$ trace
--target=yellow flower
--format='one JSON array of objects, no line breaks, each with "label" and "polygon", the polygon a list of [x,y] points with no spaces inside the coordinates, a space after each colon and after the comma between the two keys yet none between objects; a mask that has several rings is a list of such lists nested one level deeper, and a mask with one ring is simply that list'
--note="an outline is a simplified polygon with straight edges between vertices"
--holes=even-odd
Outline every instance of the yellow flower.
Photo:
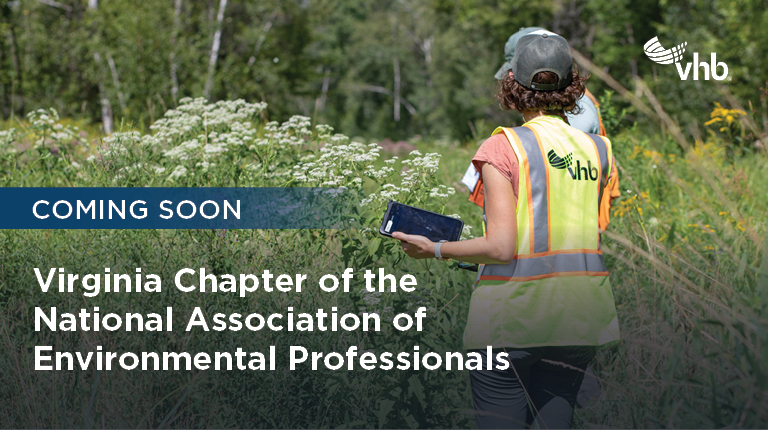
[{"label": "yellow flower", "polygon": [[710,115],[711,119],[704,123],[705,126],[708,126],[719,123],[723,123],[723,126],[719,128],[719,131],[723,132],[727,130],[729,126],[735,123],[740,116],[745,116],[746,112],[740,109],[730,109],[724,108],[719,102],[714,102],[715,106]]}]

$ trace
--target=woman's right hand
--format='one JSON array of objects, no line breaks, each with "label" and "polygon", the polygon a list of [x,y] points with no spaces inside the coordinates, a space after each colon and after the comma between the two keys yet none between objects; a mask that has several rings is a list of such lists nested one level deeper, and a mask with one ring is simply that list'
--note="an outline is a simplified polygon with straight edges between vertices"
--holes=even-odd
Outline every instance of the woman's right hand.
[{"label": "woman's right hand", "polygon": [[401,241],[402,247],[405,253],[411,257],[418,259],[433,258],[435,257],[434,248],[436,243],[423,236],[417,235],[411,235],[400,232],[393,232],[392,237]]},{"label": "woman's right hand", "polygon": [[[517,238],[516,197],[511,183],[491,164],[485,163],[481,167],[485,189],[485,201],[487,232],[486,236],[464,241],[444,242],[440,249],[442,257],[478,264],[506,264],[512,261],[516,252]],[[434,249],[435,243],[422,236],[408,235],[397,231],[392,237],[401,241],[404,251],[410,256],[417,259],[434,258]]]}]

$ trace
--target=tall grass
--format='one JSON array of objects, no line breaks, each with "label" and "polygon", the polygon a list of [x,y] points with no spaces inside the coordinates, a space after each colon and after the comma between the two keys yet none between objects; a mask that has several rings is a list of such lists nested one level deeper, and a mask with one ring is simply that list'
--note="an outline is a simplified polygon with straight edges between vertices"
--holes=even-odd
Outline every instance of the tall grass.
[{"label": "tall grass", "polygon": [[[441,262],[405,260],[393,241],[383,241],[369,231],[5,231],[0,232],[0,398],[0,427],[467,427],[473,424],[468,378],[465,372],[289,371],[285,367],[286,346],[297,344],[319,351],[345,350],[348,345],[377,350],[406,350],[416,344],[437,352],[462,350],[461,340],[473,276]],[[593,68],[593,74],[606,81],[653,125],[628,125],[607,98],[603,108],[620,171],[622,197],[614,201],[611,225],[602,238],[620,319],[622,343],[600,352],[594,364],[603,394],[591,408],[576,410],[576,427],[764,427],[768,425],[767,333],[768,281],[765,222],[768,218],[766,153],[752,145],[755,140],[767,141],[764,127],[754,124],[751,111],[740,108],[726,93],[710,124],[681,128],[640,83],[636,95]],[[324,179],[354,183],[376,198],[357,215],[374,229],[386,197],[395,189],[400,200],[429,202],[428,194],[442,184],[456,188],[458,193],[431,204],[445,213],[458,213],[478,230],[481,211],[468,202],[459,182],[475,148],[450,143],[414,142],[422,152],[440,152],[444,167],[407,176],[408,163],[387,162],[360,146],[344,149],[363,158],[363,165],[321,148],[348,144],[341,136],[332,141],[328,129],[310,131],[300,119],[286,126],[259,124],[257,111],[247,118],[231,118],[231,122],[252,125],[232,127],[225,122],[179,137],[165,129],[156,129],[155,138],[118,133],[90,162],[85,159],[89,152],[63,141],[35,143],[45,126],[33,120],[3,155],[3,186],[290,185],[311,174],[322,153],[341,157],[328,162]],[[56,306],[69,310],[96,306],[116,312],[152,312],[172,305],[181,324],[195,305],[212,312],[276,311],[291,306],[308,310],[333,306],[358,313],[363,308],[389,312],[411,310],[418,305],[427,305],[432,315],[427,333],[329,334],[203,332],[141,335],[119,332],[55,334],[32,331],[34,306]],[[309,273],[310,281],[350,265],[359,269],[378,266],[419,276],[419,293],[387,296],[309,294],[280,296],[256,295],[245,300],[216,295],[181,294],[171,288],[173,273],[181,267],[205,267],[220,273],[246,273],[268,268],[274,272]],[[93,350],[97,344],[112,350],[228,351],[238,346],[254,352],[278,346],[278,372],[183,372],[90,371],[36,372],[32,368],[32,347],[38,343],[64,350]],[[104,295],[88,300],[79,295],[44,295],[37,289],[31,267],[65,267],[74,273],[97,273],[108,267],[130,273],[136,266],[164,278],[162,295]],[[197,148],[184,160],[166,152],[197,136],[204,135],[207,143],[219,145],[222,132],[241,140],[264,139],[265,145],[238,145],[212,159]],[[431,164],[429,156],[415,163]],[[172,175],[182,165],[186,173]]]},{"label": "tall grass", "polygon": [[601,353],[596,363],[605,394],[596,407],[577,415],[583,425],[606,425],[624,427],[764,427],[768,421],[767,358],[768,264],[765,223],[768,218],[768,206],[763,196],[768,187],[766,155],[761,146],[768,133],[754,122],[754,112],[743,109],[723,88],[723,101],[728,109],[714,102],[711,119],[706,126],[691,125],[683,131],[641,81],[635,82],[639,92],[631,93],[577,54],[577,60],[631,102],[634,108],[656,124],[661,132],[649,135],[639,128],[626,129],[611,137],[621,172],[622,198],[614,203],[613,220],[603,239],[616,296],[623,339],[621,347]]}]

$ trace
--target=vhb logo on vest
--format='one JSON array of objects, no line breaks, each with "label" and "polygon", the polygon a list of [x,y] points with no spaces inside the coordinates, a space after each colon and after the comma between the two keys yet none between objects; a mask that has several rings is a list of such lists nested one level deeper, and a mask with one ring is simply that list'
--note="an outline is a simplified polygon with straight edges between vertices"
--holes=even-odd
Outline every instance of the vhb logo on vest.
[{"label": "vhb logo on vest", "polygon": [[557,155],[552,148],[547,155],[548,160],[551,166],[556,169],[567,169],[573,180],[582,180],[582,172],[584,173],[583,180],[597,181],[598,177],[598,168],[592,166],[590,161],[588,159],[586,168],[580,165],[580,160],[576,160],[576,173],[571,169],[573,155],[572,153],[568,153],[564,158]]},{"label": "vhb logo on vest", "polygon": [[[704,80],[709,80],[710,76],[716,80],[725,80],[728,76],[728,66],[723,62],[717,62],[716,53],[711,53],[710,59],[710,63],[700,62],[698,52],[693,52],[693,63],[686,63],[685,69],[681,66],[680,61],[687,45],[686,41],[670,49],[663,48],[659,42],[657,37],[654,37],[644,44],[644,50],[649,59],[660,64],[675,64],[681,80],[687,80],[692,68],[693,70],[693,80],[699,80],[699,72],[702,72]],[[722,73],[718,73],[719,68],[722,68]]]}]

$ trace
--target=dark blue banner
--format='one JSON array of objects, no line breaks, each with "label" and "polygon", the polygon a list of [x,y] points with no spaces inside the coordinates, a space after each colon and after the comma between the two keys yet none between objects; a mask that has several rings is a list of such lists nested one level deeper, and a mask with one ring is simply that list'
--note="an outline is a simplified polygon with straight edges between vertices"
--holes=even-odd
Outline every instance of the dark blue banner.
[{"label": "dark blue banner", "polygon": [[341,224],[353,203],[351,193],[343,189],[329,188],[0,188],[0,200],[4,203],[0,214],[0,229],[307,229],[344,228]]}]

